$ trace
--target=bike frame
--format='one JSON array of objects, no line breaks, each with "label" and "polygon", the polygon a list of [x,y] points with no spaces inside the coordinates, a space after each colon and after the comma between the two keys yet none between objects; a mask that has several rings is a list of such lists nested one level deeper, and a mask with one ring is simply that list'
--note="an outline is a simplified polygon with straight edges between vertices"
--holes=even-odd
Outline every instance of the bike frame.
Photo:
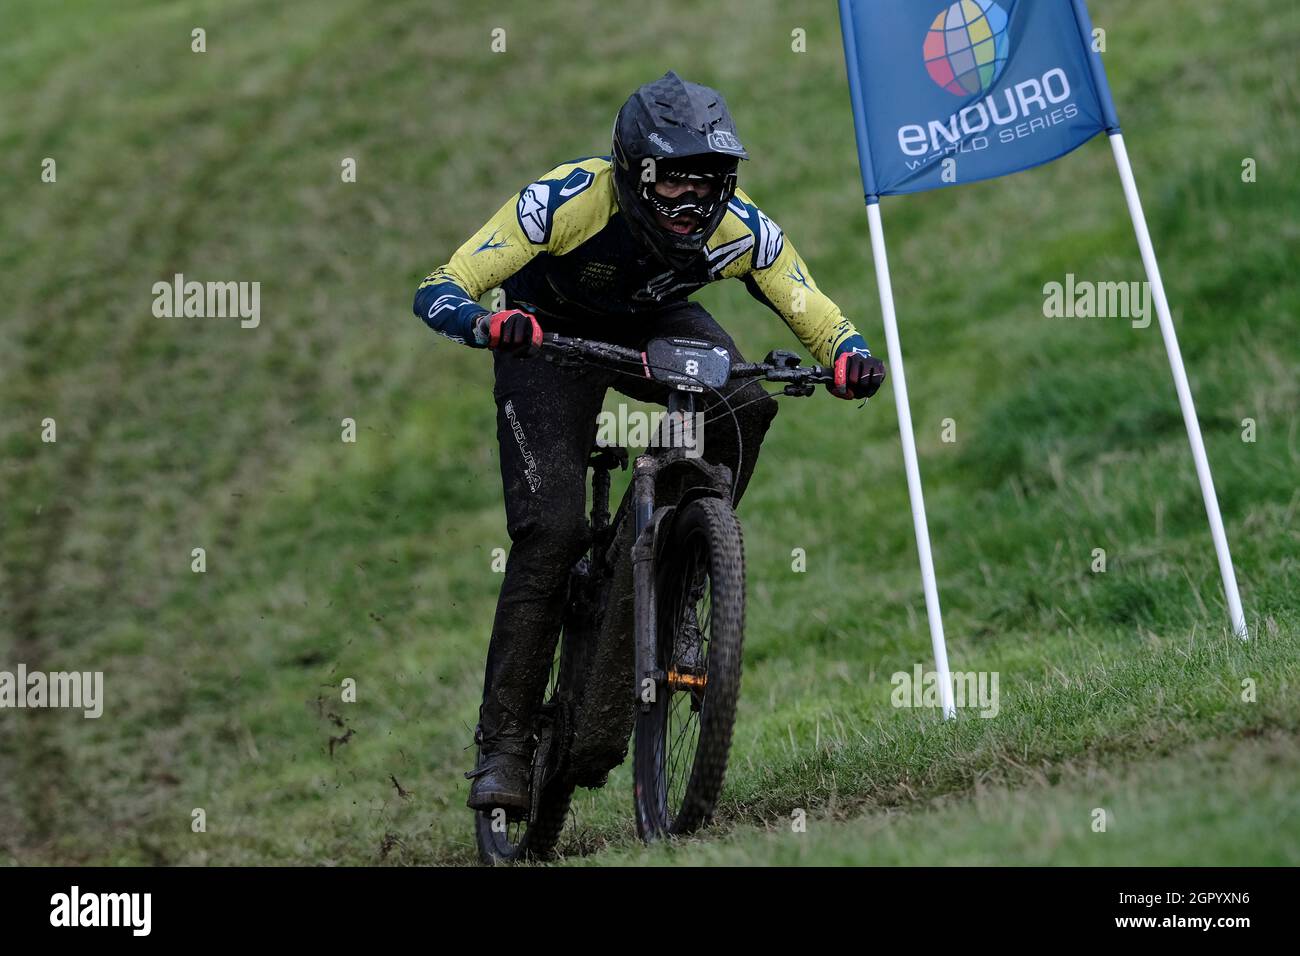
[{"label": "bike frame", "polygon": [[[633,526],[632,581],[634,596],[635,697],[642,713],[649,711],[659,684],[668,677],[656,666],[657,634],[657,600],[654,569],[659,530],[677,508],[700,496],[732,497],[733,476],[729,468],[688,456],[680,447],[643,452],[635,461],[632,486],[629,490]],[[783,394],[798,396],[812,395],[815,382],[828,383],[833,377],[829,370],[816,367],[800,367],[801,359],[793,353],[775,349],[763,363],[738,363],[731,365],[730,378],[758,378],[784,385]],[[601,360],[646,363],[645,354],[606,344],[547,335],[547,342],[562,351],[571,349]],[[598,468],[593,481],[592,526],[597,535],[608,528],[609,468]],[[693,422],[697,407],[695,391],[670,389],[667,402],[668,421]],[[673,501],[671,505],[656,507],[660,500]]]}]

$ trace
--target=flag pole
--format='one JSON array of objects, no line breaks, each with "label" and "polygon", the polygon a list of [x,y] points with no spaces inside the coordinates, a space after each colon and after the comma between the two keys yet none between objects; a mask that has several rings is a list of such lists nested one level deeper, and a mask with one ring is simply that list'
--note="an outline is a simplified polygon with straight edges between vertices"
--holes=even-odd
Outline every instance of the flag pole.
[{"label": "flag pole", "polygon": [[942,710],[945,719],[955,718],[956,714],[936,580],[924,503],[886,249],[879,205],[879,195],[871,160],[871,150],[866,123],[860,79],[854,66],[858,61],[853,15],[853,0],[838,0],[850,96],[855,120],[854,127],[869,222],[872,248],[889,361],[889,377],[893,386],[910,501],[937,678],[940,687]]},{"label": "flag pole", "polygon": [[1152,294],[1193,456],[1217,557],[1233,633],[1242,640],[1249,637],[1228,544],[1200,427],[1161,276],[1122,133],[1115,129],[1109,136]]},{"label": "flag pole", "polygon": [[944,717],[952,719],[956,715],[936,579],[932,557],[904,368],[878,197],[870,197],[867,207],[872,247],[889,360],[889,378],[893,384],[908,487],[929,626]]}]

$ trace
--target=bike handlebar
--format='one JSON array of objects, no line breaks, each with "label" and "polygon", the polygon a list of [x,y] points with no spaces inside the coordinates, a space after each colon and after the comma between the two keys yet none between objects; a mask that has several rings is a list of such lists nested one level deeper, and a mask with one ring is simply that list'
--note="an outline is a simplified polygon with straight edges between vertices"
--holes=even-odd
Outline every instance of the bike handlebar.
[{"label": "bike handlebar", "polygon": [[555,333],[543,333],[542,352],[549,352],[564,357],[580,357],[599,362],[630,362],[644,366],[644,357],[641,351],[608,343],[560,335]]},{"label": "bike handlebar", "polygon": [[[799,357],[793,353],[773,351],[763,363],[735,363],[731,365],[730,379],[760,378],[807,391],[788,391],[787,394],[811,394],[812,386],[819,384],[834,385],[834,371],[821,366],[801,366]],[[580,358],[599,364],[635,364],[643,369],[647,366],[644,353],[638,350],[603,342],[559,335],[555,333],[544,333],[542,350],[561,357]]]}]

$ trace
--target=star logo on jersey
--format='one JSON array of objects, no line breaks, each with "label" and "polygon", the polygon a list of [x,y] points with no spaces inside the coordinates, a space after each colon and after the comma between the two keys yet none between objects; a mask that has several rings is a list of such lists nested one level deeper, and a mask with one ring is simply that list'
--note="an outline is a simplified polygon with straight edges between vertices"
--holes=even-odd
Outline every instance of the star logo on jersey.
[{"label": "star logo on jersey", "polygon": [[534,183],[525,189],[520,195],[517,205],[517,213],[520,224],[529,240],[539,244],[545,242],[549,228],[549,214],[550,186],[545,183]]},{"label": "star logo on jersey", "polygon": [[473,255],[479,254],[480,252],[499,249],[508,247],[508,240],[503,239],[499,242],[495,241],[500,230],[495,230],[491,236],[486,240],[474,251]]}]

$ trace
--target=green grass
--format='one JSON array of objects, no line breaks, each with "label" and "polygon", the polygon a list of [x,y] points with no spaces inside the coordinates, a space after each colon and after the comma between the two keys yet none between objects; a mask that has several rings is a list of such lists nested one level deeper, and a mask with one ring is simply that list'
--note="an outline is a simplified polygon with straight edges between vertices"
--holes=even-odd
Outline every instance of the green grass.
[{"label": "green grass", "polygon": [[1224,866],[1260,865],[1295,866],[1300,859],[1295,842],[1276,839],[1278,831],[1294,832],[1297,810],[1292,788],[1300,763],[1292,734],[1216,738],[1136,766],[1121,765],[1114,769],[1067,762],[1034,773],[1016,786],[982,784],[958,799],[945,797],[919,802],[905,812],[877,811],[847,818],[800,818],[794,812],[762,829],[742,827],[644,850],[620,847],[597,856],[575,857],[581,864],[668,865],[888,865],[921,866],[953,865],[1198,866],[1209,860]]},{"label": "green grass", "polygon": [[[833,4],[791,15],[773,0],[724,3],[737,29],[682,30],[690,3],[641,7],[634,22],[613,6],[549,0],[435,14],[423,3],[326,0],[105,4],[12,0],[0,44],[0,283],[0,668],[104,670],[107,704],[99,722],[60,712],[0,711],[0,860],[24,863],[467,863],[474,858],[463,779],[499,576],[491,571],[492,549],[505,546],[488,362],[431,335],[408,310],[414,286],[513,191],[561,159],[604,151],[612,112],[631,88],[669,67],[724,89],[754,159],[742,171],[744,187],[788,232],[825,288],[884,351]],[[1121,320],[1043,319],[1042,285],[1065,278],[1140,280],[1141,266],[1106,143],[1020,176],[883,204],[952,667],[1001,674],[1001,712],[993,719],[892,708],[890,675],[930,658],[892,395],[862,408],[818,398],[783,405],[744,505],[750,613],[740,717],[717,829],[677,847],[642,850],[634,841],[626,766],[598,793],[581,792],[564,858],[585,863],[1296,863],[1295,789],[1300,735],[1300,438],[1300,304],[1295,51],[1300,12],[1258,0],[1181,12],[1177,29],[1149,3],[1093,0],[1093,20],[1108,30],[1107,64],[1175,315],[1255,639],[1243,647],[1228,636],[1216,564],[1159,333]],[[262,322],[153,318],[151,285],[172,275],[262,282]],[[781,324],[733,283],[700,295],[751,356],[793,343]],[[358,182],[339,182],[342,158],[357,158]],[[208,53],[189,52],[193,27],[207,29]],[[1098,805],[1113,813],[1105,835],[1089,826]],[[807,30],[808,53],[789,52],[792,28]],[[42,158],[57,159],[58,183],[40,182]],[[342,418],[357,420],[358,443],[339,441]],[[1241,182],[1242,158],[1258,160],[1258,183]],[[207,549],[207,573],[189,571],[193,547]],[[39,441],[45,417],[57,420],[58,443]],[[489,51],[496,26],[507,28],[507,53]],[[342,679],[357,680],[357,703],[340,702]],[[807,834],[788,832],[794,810],[807,811]],[[807,573],[791,571],[791,549],[806,549]],[[195,807],[207,811],[207,833],[190,832]],[[1094,548],[1106,549],[1107,572],[1091,573]],[[1257,421],[1257,441],[1241,441],[1242,419]],[[944,419],[956,421],[957,442],[940,441]]]}]

